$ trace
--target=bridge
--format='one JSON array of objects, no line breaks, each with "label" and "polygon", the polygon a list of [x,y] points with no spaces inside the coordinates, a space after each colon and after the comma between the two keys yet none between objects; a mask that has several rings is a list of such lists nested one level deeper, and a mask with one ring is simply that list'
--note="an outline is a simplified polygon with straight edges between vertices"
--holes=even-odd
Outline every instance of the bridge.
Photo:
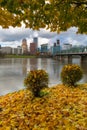
[{"label": "bridge", "polygon": [[74,56],[78,56],[82,59],[80,60],[83,61],[87,60],[87,52],[69,52],[63,53],[65,52],[58,52],[60,53],[56,53],[54,57],[57,59],[65,59],[63,58],[67,56],[68,60],[72,60],[73,55]]}]

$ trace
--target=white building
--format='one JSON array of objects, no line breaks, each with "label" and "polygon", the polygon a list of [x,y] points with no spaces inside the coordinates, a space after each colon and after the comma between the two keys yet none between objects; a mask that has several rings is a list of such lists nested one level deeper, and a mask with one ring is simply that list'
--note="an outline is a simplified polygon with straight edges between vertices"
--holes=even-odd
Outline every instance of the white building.
[{"label": "white building", "polygon": [[10,47],[1,47],[1,49],[0,49],[2,53],[8,54],[12,54],[12,48]]},{"label": "white building", "polygon": [[68,43],[64,43],[62,46],[62,50],[68,50],[72,48],[72,44]]},{"label": "white building", "polygon": [[12,54],[17,54],[18,55],[22,54],[22,48],[23,47],[19,46],[16,48],[12,48]]},{"label": "white building", "polygon": [[17,54],[18,50],[17,48],[12,48],[12,54]]},{"label": "white building", "polygon": [[18,55],[22,54],[22,47],[21,46],[17,46],[17,53]]}]

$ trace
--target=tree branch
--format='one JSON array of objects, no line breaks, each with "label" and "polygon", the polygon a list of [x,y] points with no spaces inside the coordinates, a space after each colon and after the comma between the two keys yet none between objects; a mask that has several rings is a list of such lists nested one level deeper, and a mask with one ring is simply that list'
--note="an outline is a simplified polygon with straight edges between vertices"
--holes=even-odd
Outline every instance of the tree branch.
[{"label": "tree branch", "polygon": [[87,5],[87,1],[74,1],[69,3],[74,4],[75,4],[79,6],[83,5],[83,4]]}]

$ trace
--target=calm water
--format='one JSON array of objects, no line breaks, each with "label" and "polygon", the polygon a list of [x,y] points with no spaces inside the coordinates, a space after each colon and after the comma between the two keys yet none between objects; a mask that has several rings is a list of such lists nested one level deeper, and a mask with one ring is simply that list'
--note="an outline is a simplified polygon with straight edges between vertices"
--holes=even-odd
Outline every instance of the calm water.
[{"label": "calm water", "polygon": [[[32,58],[28,59],[21,58],[19,59],[11,58],[5,59],[0,59],[0,95],[3,95],[7,93],[22,89],[23,88],[24,88],[23,82],[25,77],[27,73],[27,71],[33,70],[36,69],[43,69],[47,71],[49,75],[49,85],[50,87],[56,84],[57,84],[61,83],[60,74],[62,67],[66,64],[68,64],[68,61],[67,60],[63,61],[59,61],[52,59],[43,58],[41,59],[42,58],[33,59],[35,58],[31,59]],[[75,63],[81,66],[84,72],[84,74],[83,79],[79,82],[85,83],[83,82],[87,82],[87,62],[83,63],[82,64],[79,58],[74,58],[72,61],[72,63]]]}]

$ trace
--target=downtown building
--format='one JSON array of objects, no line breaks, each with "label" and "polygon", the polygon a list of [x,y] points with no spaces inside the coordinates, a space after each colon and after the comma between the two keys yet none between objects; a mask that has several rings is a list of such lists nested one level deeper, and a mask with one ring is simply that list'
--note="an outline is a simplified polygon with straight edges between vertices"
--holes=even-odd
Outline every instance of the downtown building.
[{"label": "downtown building", "polygon": [[22,40],[22,46],[21,44],[22,50],[22,54],[28,54],[28,49],[27,40],[25,39]]},{"label": "downtown building", "polygon": [[34,36],[33,41],[34,42],[30,43],[30,53],[31,55],[35,55],[37,53],[38,49],[38,39],[39,38],[35,37]]}]

